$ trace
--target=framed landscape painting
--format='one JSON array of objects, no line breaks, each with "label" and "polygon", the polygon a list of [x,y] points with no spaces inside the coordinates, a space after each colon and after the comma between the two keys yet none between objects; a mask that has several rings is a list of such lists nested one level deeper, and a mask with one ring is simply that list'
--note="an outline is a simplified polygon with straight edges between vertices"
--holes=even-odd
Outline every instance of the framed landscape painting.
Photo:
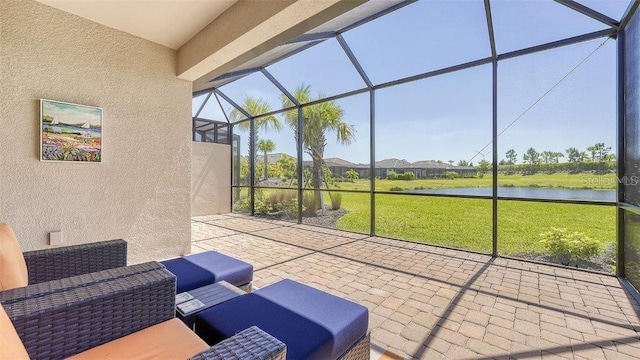
[{"label": "framed landscape painting", "polygon": [[102,120],[103,110],[100,108],[63,102],[40,99],[40,130],[41,138],[40,157],[41,161],[75,162],[84,163],[102,163],[101,145],[102,139]]}]

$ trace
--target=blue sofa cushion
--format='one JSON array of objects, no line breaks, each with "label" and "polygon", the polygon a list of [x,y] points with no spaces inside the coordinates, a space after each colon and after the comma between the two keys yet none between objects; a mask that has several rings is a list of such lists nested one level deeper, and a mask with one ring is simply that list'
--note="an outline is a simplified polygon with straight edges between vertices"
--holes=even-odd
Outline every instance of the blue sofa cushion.
[{"label": "blue sofa cushion", "polygon": [[216,343],[252,326],[257,326],[286,344],[287,348],[287,359],[336,359],[366,334],[368,327],[368,309],[363,306],[291,280],[284,280],[251,293],[238,297],[202,312],[196,317],[196,333],[211,345]]},{"label": "blue sofa cushion", "polygon": [[188,291],[216,282],[222,281],[226,281],[236,286],[242,286],[252,281],[253,277],[253,267],[252,265],[229,256],[213,251],[207,251],[207,252],[189,255],[184,257],[167,260],[162,263],[167,269],[177,277],[177,293]]}]

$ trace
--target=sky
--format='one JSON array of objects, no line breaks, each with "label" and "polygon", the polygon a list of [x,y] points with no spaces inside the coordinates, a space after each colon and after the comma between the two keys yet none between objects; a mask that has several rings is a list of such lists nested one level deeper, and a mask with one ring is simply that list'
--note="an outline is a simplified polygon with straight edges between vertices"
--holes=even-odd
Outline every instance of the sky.
[{"label": "sky", "polygon": [[[616,44],[614,39],[601,38],[590,41],[502,61],[498,65],[498,132],[508,128],[498,139],[498,157],[503,160],[506,150],[514,149],[522,163],[522,154],[531,146],[539,152],[547,150],[562,152],[572,146],[584,151],[589,146],[602,141],[616,152]],[[492,159],[492,69],[491,64],[378,90],[375,95],[376,159],[397,158],[410,161],[427,160],[450,161]],[[373,84],[378,84],[487,57],[491,54],[483,1],[475,0],[426,1],[422,0],[342,34]],[[491,2],[497,50],[499,54],[604,29],[605,25],[550,0],[495,1]],[[336,40],[330,39],[268,67],[268,71],[291,93],[303,83],[310,85],[315,97],[326,97],[362,88],[365,84]],[[338,145],[333,134],[329,134],[324,158],[338,157],[357,163],[368,163],[370,135],[369,93],[336,100],[344,111],[344,120],[356,129],[355,141],[349,146]],[[281,108],[281,92],[259,72],[220,88],[235,102],[241,104],[246,96],[264,99],[274,111]],[[260,130],[259,137],[276,142],[276,152],[296,154],[293,131],[284,125],[280,132]],[[620,19],[630,1],[624,0],[579,1],[615,19]],[[211,100],[199,116],[224,121],[221,110]],[[246,153],[246,131],[237,131],[241,136],[242,154]],[[202,100],[194,99],[194,110]],[[231,106],[223,101],[223,107],[226,111]]]},{"label": "sky", "polygon": [[43,116],[47,115],[52,116],[54,120],[64,124],[74,125],[87,123],[90,125],[96,126],[101,125],[102,110],[98,108],[71,104],[46,100],[42,100],[42,114]]}]

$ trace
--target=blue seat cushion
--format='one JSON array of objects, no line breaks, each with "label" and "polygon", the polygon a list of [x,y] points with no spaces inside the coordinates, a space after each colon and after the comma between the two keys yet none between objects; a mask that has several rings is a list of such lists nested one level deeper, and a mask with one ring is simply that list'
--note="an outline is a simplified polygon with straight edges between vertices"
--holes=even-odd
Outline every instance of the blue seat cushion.
[{"label": "blue seat cushion", "polygon": [[196,319],[196,333],[211,345],[216,343],[252,326],[257,326],[286,344],[287,348],[287,359],[337,359],[367,333],[368,325],[368,309],[363,306],[291,280],[283,280],[246,295],[241,296],[201,312]]},{"label": "blue seat cushion", "polygon": [[161,262],[167,269],[177,277],[177,293],[183,292],[195,289],[215,282],[224,281],[236,286],[241,286],[251,282],[253,278],[253,266],[247,263],[226,255],[213,251],[209,251],[201,253],[194,254]]}]

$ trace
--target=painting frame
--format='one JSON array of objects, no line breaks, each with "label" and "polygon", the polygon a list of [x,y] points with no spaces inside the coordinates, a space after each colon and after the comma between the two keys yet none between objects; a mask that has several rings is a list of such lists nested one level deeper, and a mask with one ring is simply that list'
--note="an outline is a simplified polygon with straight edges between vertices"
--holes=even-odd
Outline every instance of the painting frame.
[{"label": "painting frame", "polygon": [[78,163],[95,163],[99,164],[103,162],[102,150],[103,130],[103,108],[48,99],[40,99],[40,161],[45,162]]}]

